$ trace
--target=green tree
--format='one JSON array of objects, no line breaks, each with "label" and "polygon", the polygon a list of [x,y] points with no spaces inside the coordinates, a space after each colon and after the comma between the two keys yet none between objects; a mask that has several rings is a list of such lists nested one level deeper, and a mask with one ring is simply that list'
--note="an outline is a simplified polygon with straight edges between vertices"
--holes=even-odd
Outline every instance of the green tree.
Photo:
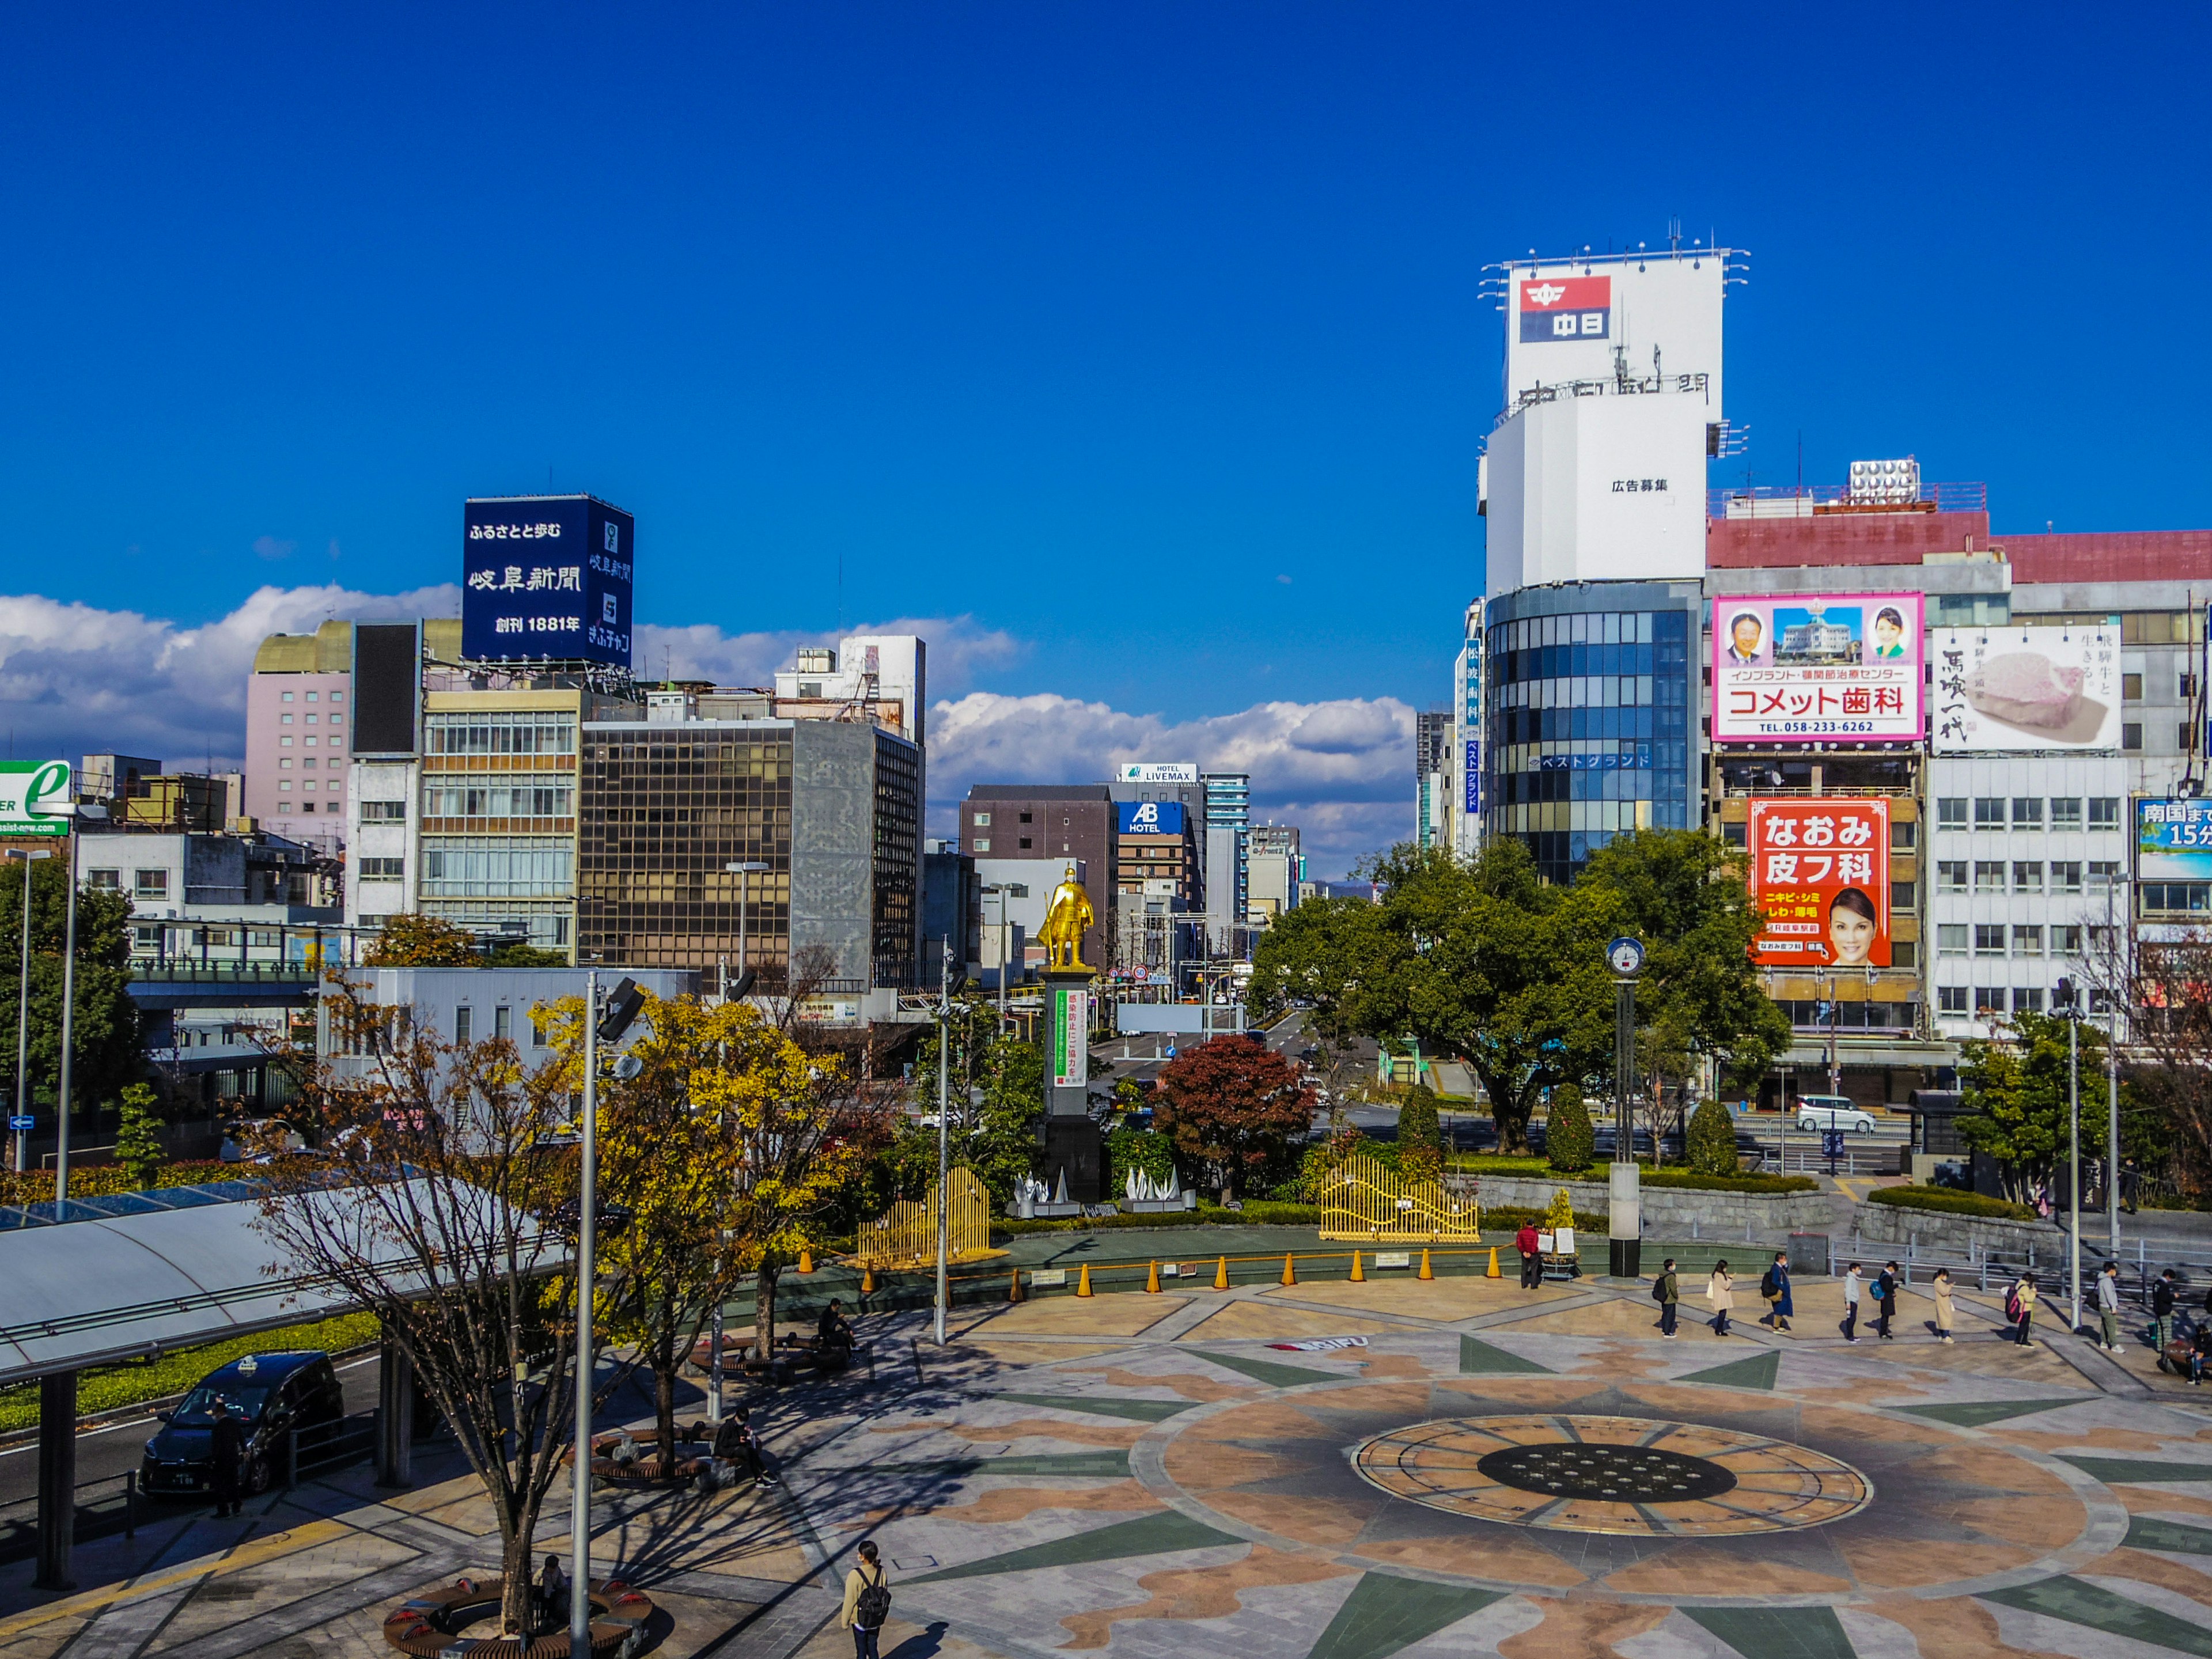
[{"label": "green tree", "polygon": [[[145,1066],[139,1015],[129,992],[129,899],[114,890],[84,888],[78,893],[71,1091],[75,1103],[112,1099],[144,1076]],[[0,999],[0,1065],[4,1065],[12,1100],[18,1012],[16,975],[22,945],[23,868],[30,872],[30,943],[27,1068],[33,1090],[58,1088],[69,885],[67,848],[56,848],[56,856],[0,872],[0,960],[8,964],[8,989]]]},{"label": "green tree", "polygon": [[[969,1164],[1000,1206],[1012,1200],[1017,1182],[1031,1172],[1037,1147],[1037,1124],[1043,1109],[1043,1057],[1041,1047],[999,1030],[995,1006],[986,998],[969,996],[955,999],[951,1030],[950,1158],[953,1163]],[[871,1197],[919,1197],[937,1177],[937,1137],[934,1127],[907,1128],[888,1151]],[[921,1044],[915,1068],[913,1097],[933,1115],[938,1099],[939,1028],[933,1028]]]},{"label": "green tree", "polygon": [[1267,931],[1256,951],[1249,1000],[1262,1018],[1297,1003],[1310,1009],[1309,1024],[1330,1040],[1418,1038],[1425,1053],[1448,1054],[1468,1065],[1487,1092],[1502,1151],[1525,1151],[1527,1126],[1542,1089],[1602,1072],[1612,1041],[1613,991],[1602,954],[1609,917],[1576,890],[1543,884],[1521,842],[1500,837],[1468,862],[1441,850],[1401,845],[1364,869],[1383,890],[1380,903],[1340,898],[1301,906]]},{"label": "green tree", "polygon": [[420,913],[402,913],[387,917],[375,943],[362,955],[363,964],[371,967],[440,966],[481,966],[484,959],[477,950],[472,934],[443,918]]},{"label": "green tree", "polygon": [[1789,1020],[1765,994],[1747,954],[1761,921],[1748,893],[1742,854],[1712,835],[1686,830],[1644,830],[1617,836],[1592,855],[1577,886],[1604,908],[1614,931],[1640,939],[1647,953],[1637,985],[1639,1065],[1652,1085],[1687,1073],[1695,1055],[1714,1055],[1735,1075],[1757,1078],[1792,1041]]},{"label": "green tree", "polygon": [[[2012,1017],[2009,1037],[1963,1041],[1960,1071],[1964,1112],[1957,1123],[1961,1139],[1995,1158],[2008,1195],[2023,1202],[2032,1198],[2036,1186],[2050,1179],[2069,1144],[2069,1022],[2053,1016],[2024,1012]],[[2100,1149],[2102,1140],[2101,1076],[2104,1066],[2105,1034],[2086,1020],[2079,1030],[2079,1066],[2084,1089],[2084,1157]]]},{"label": "green tree", "polygon": [[1562,1084],[1553,1088],[1550,1098],[1546,1142],[1547,1158],[1552,1168],[1564,1173],[1575,1173],[1590,1169],[1595,1158],[1595,1133],[1581,1090],[1574,1084]]},{"label": "green tree", "polygon": [[1689,1167],[1697,1173],[1712,1176],[1732,1176],[1741,1173],[1741,1164],[1735,1142],[1735,1117],[1718,1098],[1702,1100],[1690,1117],[1686,1137],[1686,1156]]},{"label": "green tree", "polygon": [[1104,1183],[1109,1199],[1123,1191],[1127,1174],[1133,1170],[1157,1182],[1164,1182],[1176,1168],[1174,1143],[1168,1136],[1158,1132],[1124,1127],[1114,1129],[1106,1139],[1107,1172]]},{"label": "green tree", "polygon": [[154,1089],[143,1083],[134,1083],[123,1088],[120,1097],[120,1125],[114,1150],[118,1162],[125,1167],[136,1189],[151,1189],[167,1158],[158,1134],[159,1118]]},{"label": "green tree", "polygon": [[1416,1084],[1410,1088],[1400,1109],[1397,1139],[1401,1170],[1410,1179],[1435,1181],[1442,1179],[1443,1159],[1443,1147],[1436,1095],[1426,1085]]}]

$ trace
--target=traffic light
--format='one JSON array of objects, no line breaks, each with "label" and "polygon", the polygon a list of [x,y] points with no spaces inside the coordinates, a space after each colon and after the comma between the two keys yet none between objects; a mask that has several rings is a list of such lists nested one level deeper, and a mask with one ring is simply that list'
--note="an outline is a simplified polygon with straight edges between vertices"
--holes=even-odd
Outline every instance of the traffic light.
[{"label": "traffic light", "polygon": [[2062,976],[2057,981],[2053,994],[2053,1010],[2060,1012],[2070,1011],[2075,1006],[2076,995],[2075,982],[2070,976]]}]

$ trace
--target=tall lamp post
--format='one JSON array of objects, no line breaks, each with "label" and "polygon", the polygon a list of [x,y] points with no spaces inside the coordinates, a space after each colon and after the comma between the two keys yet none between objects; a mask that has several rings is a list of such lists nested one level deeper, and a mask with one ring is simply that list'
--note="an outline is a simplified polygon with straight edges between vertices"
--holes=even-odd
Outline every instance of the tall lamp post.
[{"label": "tall lamp post", "polygon": [[[718,1297],[710,1314],[710,1336],[708,1420],[718,1425],[723,1421],[724,1366],[724,1312],[721,1300]],[[757,860],[726,863],[725,871],[740,878],[740,926],[738,943],[739,989],[748,991],[747,906],[751,876],[769,871],[769,865]],[[720,989],[725,1003],[729,999],[730,990],[725,957]]]},{"label": "tall lamp post", "polygon": [[27,1015],[29,944],[31,930],[32,864],[52,856],[47,849],[9,848],[6,856],[24,860],[19,915],[19,932],[21,945],[21,956],[15,1109],[14,1115],[15,1170],[20,1175],[28,1171],[30,1115],[27,1087]]},{"label": "tall lamp post", "polygon": [[952,942],[949,933],[944,941],[940,975],[939,1079],[938,1149],[939,1176],[936,1210],[936,1287],[934,1334],[936,1343],[941,1346],[947,1343],[946,1315],[949,1291],[949,1130],[951,1007],[950,998],[950,977],[952,957]]},{"label": "tall lamp post", "polygon": [[2062,976],[2054,991],[2054,1001],[2068,1024],[2069,1073],[2069,1281],[2071,1306],[2071,1331],[2078,1334],[2081,1327],[2080,1106],[2078,1066],[2078,1036],[2081,1009],[2075,981]]},{"label": "tall lamp post", "polygon": [[[58,1084],[58,1139],[55,1194],[58,1218],[67,1199],[70,1168],[75,948],[82,829],[74,829],[70,836],[68,853],[69,885],[66,904],[61,1043]],[[73,814],[83,823],[106,821],[110,815],[104,805],[87,802],[75,805]]]}]

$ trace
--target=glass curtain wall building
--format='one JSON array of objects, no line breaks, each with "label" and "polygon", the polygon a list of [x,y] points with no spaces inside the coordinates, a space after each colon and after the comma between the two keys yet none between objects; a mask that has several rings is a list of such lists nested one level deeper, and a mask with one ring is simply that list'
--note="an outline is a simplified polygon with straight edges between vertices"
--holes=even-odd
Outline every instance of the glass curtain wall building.
[{"label": "glass curtain wall building", "polygon": [[1570,883],[1592,854],[1624,830],[1690,828],[1697,793],[1698,677],[1692,665],[1703,605],[1699,582],[1570,583],[1517,590],[1488,601],[1486,639],[1489,678],[1485,833],[1513,836],[1529,847],[1545,880]]}]

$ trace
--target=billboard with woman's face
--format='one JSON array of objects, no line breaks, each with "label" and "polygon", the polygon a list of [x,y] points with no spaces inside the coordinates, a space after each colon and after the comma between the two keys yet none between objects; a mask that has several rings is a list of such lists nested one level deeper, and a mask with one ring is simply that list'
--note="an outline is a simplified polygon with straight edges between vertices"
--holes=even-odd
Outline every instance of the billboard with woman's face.
[{"label": "billboard with woman's face", "polygon": [[1749,889],[1764,922],[1750,949],[1753,962],[1774,967],[1890,967],[1889,799],[1822,797],[1784,799],[1754,799],[1750,802],[1747,840]]}]

